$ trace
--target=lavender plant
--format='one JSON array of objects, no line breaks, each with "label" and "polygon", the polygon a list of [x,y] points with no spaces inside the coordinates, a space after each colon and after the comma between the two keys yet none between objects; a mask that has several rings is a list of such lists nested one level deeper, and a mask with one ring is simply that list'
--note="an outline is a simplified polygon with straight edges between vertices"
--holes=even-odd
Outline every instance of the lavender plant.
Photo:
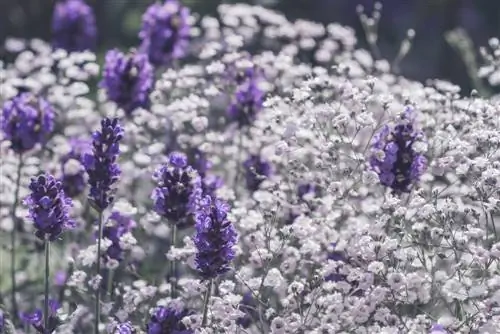
[{"label": "lavender plant", "polygon": [[[413,32],[409,32],[395,61],[385,59],[377,52],[375,24],[380,5],[372,18],[363,13],[362,20],[370,38],[370,50],[361,49],[353,29],[336,23],[323,24],[301,20],[291,21],[278,12],[249,5],[219,5],[217,16],[196,16],[176,1],[168,0],[151,5],[145,12],[135,54],[109,50],[97,95],[91,94],[101,67],[92,51],[54,48],[41,40],[9,42],[5,48],[15,53],[13,62],[2,62],[0,100],[3,106],[1,125],[0,231],[2,254],[10,254],[10,261],[0,261],[0,332],[73,333],[252,333],[495,333],[500,326],[500,230],[500,127],[497,97],[482,96],[480,92],[463,92],[453,83],[435,79],[422,84],[399,75],[398,66],[410,49]],[[483,66],[478,74],[494,83],[498,55],[483,48]],[[45,266],[48,270],[40,270],[40,253],[28,247],[40,239],[52,247]],[[90,21],[87,8],[82,1],[70,0],[58,4],[56,11],[79,5],[75,12]],[[78,42],[82,34],[65,23],[60,34]],[[38,309],[41,294],[45,297],[43,310]],[[19,204],[28,195],[27,208]],[[498,43],[492,40],[489,47],[494,51]]]}]

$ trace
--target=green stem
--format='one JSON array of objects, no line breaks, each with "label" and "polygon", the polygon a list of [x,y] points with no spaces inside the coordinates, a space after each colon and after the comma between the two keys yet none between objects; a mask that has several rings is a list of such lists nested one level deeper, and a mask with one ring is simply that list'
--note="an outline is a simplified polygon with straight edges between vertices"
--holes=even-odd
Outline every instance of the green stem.
[{"label": "green stem", "polygon": [[48,239],[48,236],[46,236],[45,241],[45,281],[44,308],[44,330],[47,334],[49,330],[48,328],[49,326],[49,285],[50,267],[49,263],[50,255],[50,243]]},{"label": "green stem", "polygon": [[16,286],[16,276],[15,278],[16,270],[16,249],[17,227],[18,220],[16,215],[17,213],[17,208],[19,201],[19,194],[23,163],[22,154],[20,154],[19,158],[19,162],[17,171],[16,182],[16,186],[14,196],[14,200],[12,212],[12,219],[13,225],[11,233],[11,264],[10,268],[11,280],[11,294],[12,314],[16,315],[18,314],[18,310],[16,298],[17,287]]},{"label": "green stem", "polygon": [[[172,299],[176,298],[176,287],[177,281],[176,262],[174,258],[170,263],[170,274],[171,293],[171,297]],[[171,248],[175,248],[177,240],[177,225],[173,225],[171,229]]]},{"label": "green stem", "polygon": [[113,299],[112,298],[113,281],[114,275],[114,271],[113,269],[109,269],[108,272],[107,290],[107,291],[109,295],[109,300]]},{"label": "green stem", "polygon": [[[102,210],[99,210],[98,227],[97,253],[96,266],[96,274],[98,278],[100,276],[101,266],[101,243],[103,231],[103,214]],[[96,289],[95,302],[95,309],[94,330],[95,334],[99,334],[100,311],[101,313],[100,300],[101,297],[100,292],[100,281]]]},{"label": "green stem", "polygon": [[201,327],[205,327],[207,322],[207,317],[210,299],[211,295],[212,287],[212,279],[210,279],[209,282],[205,296],[204,301],[203,315]]}]

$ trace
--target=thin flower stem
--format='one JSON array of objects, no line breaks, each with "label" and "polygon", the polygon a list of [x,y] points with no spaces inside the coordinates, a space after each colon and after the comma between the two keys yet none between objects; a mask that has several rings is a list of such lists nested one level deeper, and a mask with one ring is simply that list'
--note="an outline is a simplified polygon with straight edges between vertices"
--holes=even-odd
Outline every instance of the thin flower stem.
[{"label": "thin flower stem", "polygon": [[17,172],[16,181],[16,185],[14,197],[14,201],[12,211],[12,222],[13,224],[11,234],[11,264],[10,268],[11,278],[11,298],[12,314],[18,314],[18,310],[16,298],[16,294],[17,290],[15,273],[16,275],[16,249],[17,227],[17,223],[18,223],[16,215],[17,211],[17,207],[19,203],[19,194],[23,163],[23,158],[21,153],[19,156],[19,162]]},{"label": "thin flower stem", "polygon": [[205,327],[207,322],[207,317],[210,299],[211,298],[212,284],[213,280],[211,279],[208,284],[207,290],[205,294],[204,302],[203,315],[201,327]]},{"label": "thin flower stem", "polygon": [[49,285],[50,267],[49,263],[50,257],[50,241],[48,240],[48,236],[46,236],[45,241],[45,276],[44,309],[44,328],[45,332],[49,333]]},{"label": "thin flower stem", "polygon": [[[101,243],[103,232],[103,214],[102,210],[99,210],[98,225],[98,234],[97,247],[96,270],[96,274],[98,278],[101,270]],[[99,334],[99,330],[100,314],[101,310],[100,305],[100,283],[99,283],[95,293],[96,293],[95,304],[95,309],[94,330],[95,334]]]},{"label": "thin flower stem", "polygon": [[110,300],[112,299],[113,281],[114,275],[114,271],[113,269],[109,269],[108,272],[107,290],[107,291],[109,299]]},{"label": "thin flower stem", "polygon": [[[170,271],[169,276],[170,274],[171,293],[171,297],[172,299],[176,298],[176,287],[177,281],[176,262],[174,258],[170,263]],[[175,247],[176,246],[177,238],[177,225],[173,225],[171,229],[171,249]]]}]

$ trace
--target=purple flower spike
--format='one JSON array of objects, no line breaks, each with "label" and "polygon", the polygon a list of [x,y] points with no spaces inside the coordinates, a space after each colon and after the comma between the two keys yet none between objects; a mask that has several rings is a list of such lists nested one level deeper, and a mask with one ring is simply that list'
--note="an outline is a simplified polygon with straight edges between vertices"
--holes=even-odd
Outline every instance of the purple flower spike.
[{"label": "purple flower spike", "polygon": [[147,325],[147,334],[191,334],[195,332],[188,329],[181,321],[184,317],[189,315],[189,312],[186,310],[178,311],[161,306],[157,308],[152,316],[150,321]]},{"label": "purple flower spike", "polygon": [[51,175],[45,174],[32,179],[29,187],[31,194],[25,199],[25,203],[29,208],[29,213],[28,217],[33,220],[36,231],[36,236],[43,241],[47,237],[51,241],[55,240],[64,231],[74,227],[74,223],[69,216],[69,209],[72,205],[72,200],[65,195],[62,189],[62,183]]},{"label": "purple flower spike", "polygon": [[265,178],[269,177],[272,172],[272,168],[269,162],[263,160],[260,156],[256,155],[251,155],[243,164],[245,175],[246,183],[248,190],[252,191],[256,191]]},{"label": "purple flower spike", "polygon": [[103,78],[101,85],[106,91],[109,100],[114,102],[129,115],[137,108],[149,108],[149,95],[153,88],[153,81],[154,75],[153,68],[149,62],[147,56],[143,54],[133,52],[127,55],[117,50],[112,50],[107,53],[105,61]]},{"label": "purple flower spike", "polygon": [[443,325],[439,324],[433,324],[431,328],[429,334],[447,334],[449,333]]},{"label": "purple flower spike", "polygon": [[53,16],[52,24],[53,44],[54,48],[64,49],[69,52],[75,52],[95,49],[97,31],[93,9],[82,0],[62,0],[56,4]]},{"label": "purple flower spike", "polygon": [[121,171],[116,161],[120,152],[119,143],[122,139],[124,134],[124,130],[119,124],[117,119],[112,119],[106,118],[101,121],[101,131],[96,131],[93,135],[93,150],[92,154],[86,154],[84,158],[84,165],[89,177],[89,183],[91,187],[89,197],[92,201],[94,206],[97,210],[104,211],[113,201],[116,190],[112,186],[118,181]]},{"label": "purple flower spike", "polygon": [[153,176],[158,186],[153,190],[152,198],[154,201],[154,210],[160,215],[165,218],[172,224],[180,225],[186,222],[193,214],[200,199],[202,193],[201,184],[201,180],[197,172],[192,167],[187,165],[187,159],[185,154],[174,152],[169,155],[169,161],[164,165],[157,169]]},{"label": "purple flower spike", "polygon": [[379,175],[379,179],[382,184],[393,189],[397,193],[410,192],[412,185],[416,184],[426,169],[427,165],[427,159],[420,153],[415,150],[415,143],[425,140],[422,133],[414,129],[414,120],[413,109],[408,107],[403,114],[400,122],[396,126],[392,128],[386,125],[379,133],[374,136],[372,143],[370,162],[371,168]]},{"label": "purple flower spike", "polygon": [[212,279],[230,270],[230,264],[235,256],[234,246],[237,240],[237,234],[232,223],[228,220],[227,216],[230,208],[228,204],[218,199],[214,200],[207,195],[202,201],[196,216],[196,234],[194,238],[194,243],[197,249],[195,261],[198,272],[203,279]]},{"label": "purple flower spike", "polygon": [[233,102],[229,106],[227,112],[230,121],[237,123],[240,128],[242,127],[251,125],[255,120],[263,107],[264,97],[264,93],[258,86],[259,82],[257,76],[252,75],[237,88]]},{"label": "purple flower spike", "polygon": [[34,96],[30,93],[23,93],[6,102],[5,101],[0,119],[0,126],[3,132],[5,139],[10,140],[12,149],[17,153],[21,154],[35,147],[36,144],[45,144],[50,134],[54,128],[54,111],[52,107],[45,99]]},{"label": "purple flower spike", "polygon": [[162,3],[151,4],[144,14],[142,20],[142,27],[139,36],[141,43],[141,51],[148,55],[151,63],[156,66],[170,64],[172,60],[179,59],[186,55],[189,41],[190,33],[189,17],[190,13],[188,8],[184,7],[176,0],[167,0]]}]

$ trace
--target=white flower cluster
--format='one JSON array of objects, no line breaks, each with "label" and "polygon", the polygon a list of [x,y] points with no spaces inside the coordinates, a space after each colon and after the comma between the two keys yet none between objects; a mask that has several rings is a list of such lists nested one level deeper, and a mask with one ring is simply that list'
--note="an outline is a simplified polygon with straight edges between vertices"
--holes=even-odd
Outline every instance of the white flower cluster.
[{"label": "white flower cluster", "polygon": [[[494,333],[500,326],[500,101],[467,94],[451,83],[436,80],[423,84],[394,74],[388,61],[373,59],[368,51],[358,48],[353,29],[336,24],[325,25],[304,21],[291,22],[279,13],[248,5],[220,5],[220,19],[205,17],[198,22],[198,62],[167,69],[156,82],[149,110],[138,109],[128,118],[100,92],[92,99],[88,82],[99,74],[95,54],[54,52],[42,41],[9,41],[8,50],[20,51],[14,63],[0,67],[0,103],[14,97],[21,88],[46,96],[57,111],[57,130],[47,145],[26,154],[20,185],[16,183],[18,157],[9,151],[8,143],[1,145],[0,210],[0,230],[8,232],[15,226],[10,207],[20,205],[15,216],[21,220],[26,211],[12,194],[18,189],[19,199],[28,194],[27,179],[43,169],[61,173],[58,161],[69,151],[67,137],[89,138],[103,116],[122,116],[125,132],[119,163],[122,172],[116,197],[122,200],[113,208],[135,219],[137,227],[120,236],[119,245],[125,257],[108,265],[106,273],[95,277],[96,248],[93,224],[95,220],[85,195],[74,198],[77,228],[65,242],[54,242],[54,249],[78,261],[61,261],[57,267],[68,272],[63,308],[74,316],[59,332],[67,333],[91,321],[92,290],[106,287],[105,300],[109,304],[102,320],[111,325],[129,321],[143,331],[154,307],[165,306],[190,310],[182,321],[187,328],[200,333],[358,333],[430,333],[433,325],[440,324],[450,333]],[[229,217],[239,234],[232,270],[212,285],[205,329],[201,328],[206,284],[200,281],[195,270],[195,249],[189,229],[174,229],[152,212],[152,170],[166,160],[166,148],[171,145],[180,151],[201,150],[213,166],[210,172],[222,177],[225,185],[215,191],[218,197],[228,200],[232,207]],[[428,169],[409,193],[398,194],[381,184],[370,164],[370,149],[378,132],[387,124],[395,124],[407,106],[417,111],[415,123],[427,139],[415,141],[414,151],[427,157]],[[259,69],[266,99],[254,122],[246,128],[227,123],[226,110],[236,90],[235,77],[247,69]],[[249,175],[242,165],[250,155],[258,155],[272,167],[255,192],[249,191],[244,182]],[[487,57],[492,63],[481,71],[494,84],[499,40],[490,41],[495,54]],[[300,54],[312,52],[315,65],[300,61]],[[246,48],[260,38],[263,48],[251,53]],[[103,253],[113,245],[106,237],[101,245]],[[79,166],[67,161],[65,168],[77,172]],[[384,150],[374,152],[379,161],[385,160]],[[27,257],[29,250],[21,249],[18,258]],[[177,279],[170,278],[172,261]],[[175,230],[177,245],[169,244]],[[0,264],[1,277],[9,271]],[[30,234],[29,225],[20,234]]]}]

